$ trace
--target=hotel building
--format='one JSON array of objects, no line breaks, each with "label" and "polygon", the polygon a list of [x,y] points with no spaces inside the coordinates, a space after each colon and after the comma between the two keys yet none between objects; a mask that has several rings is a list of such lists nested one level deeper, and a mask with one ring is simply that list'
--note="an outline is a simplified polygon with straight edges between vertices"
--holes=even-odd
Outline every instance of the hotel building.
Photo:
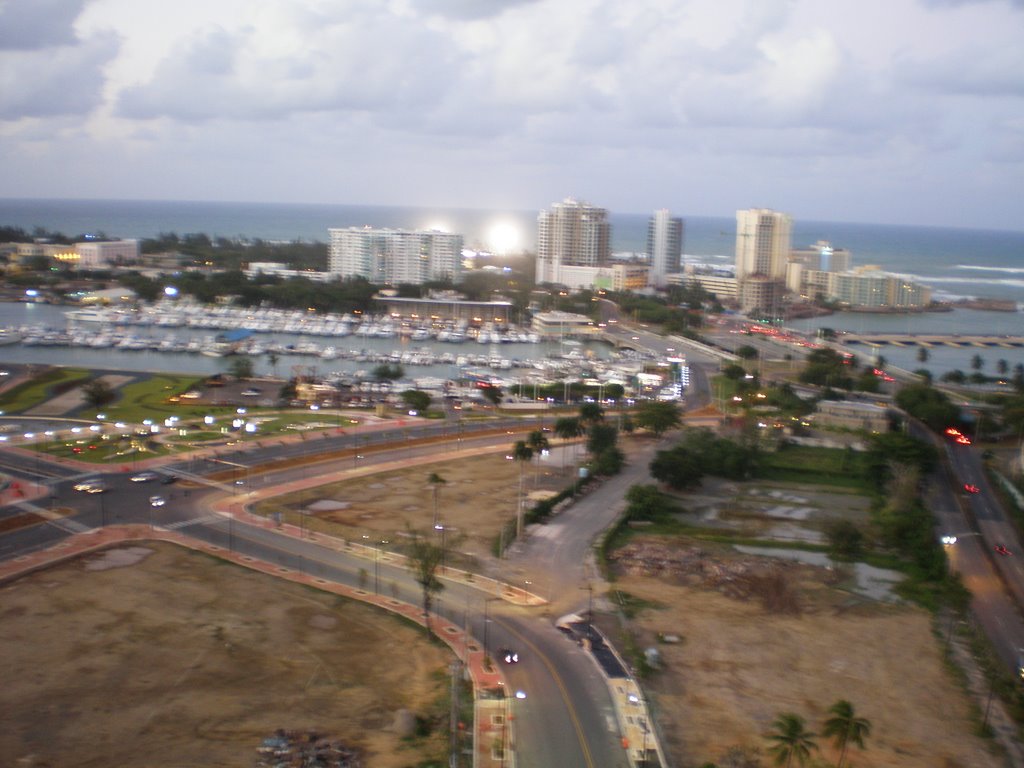
[{"label": "hotel building", "polygon": [[791,248],[791,218],[786,214],[767,209],[750,209],[737,211],[736,261],[736,274],[740,307],[743,312],[775,317],[781,314],[787,271]]},{"label": "hotel building", "polygon": [[599,270],[609,267],[611,252],[611,231],[607,210],[571,199],[567,199],[538,214],[538,233],[536,279],[537,284],[549,283],[565,285],[571,289],[591,287]]},{"label": "hotel building", "polygon": [[361,276],[375,284],[422,284],[429,281],[447,279],[457,284],[461,279],[463,239],[461,235],[432,231],[417,231],[352,227],[329,229],[328,272],[343,277]]}]

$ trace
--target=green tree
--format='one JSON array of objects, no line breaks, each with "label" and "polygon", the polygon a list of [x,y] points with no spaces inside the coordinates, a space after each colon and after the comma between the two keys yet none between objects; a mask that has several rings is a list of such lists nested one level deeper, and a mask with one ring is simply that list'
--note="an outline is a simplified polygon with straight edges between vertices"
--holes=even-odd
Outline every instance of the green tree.
[{"label": "green tree", "polygon": [[502,402],[502,391],[500,387],[492,384],[481,389],[482,394],[486,400],[496,407]]},{"label": "green tree", "polygon": [[980,372],[984,365],[984,361],[981,355],[976,353],[971,359],[971,368],[975,371]]},{"label": "green tree", "polygon": [[768,751],[773,755],[776,766],[790,767],[795,758],[800,766],[804,766],[809,758],[812,751],[817,748],[815,741],[816,735],[807,730],[804,719],[795,713],[788,712],[780,714],[772,724],[773,730],[768,735],[768,739],[773,742]]},{"label": "green tree", "polygon": [[917,360],[922,363],[926,363],[930,357],[930,352],[928,348],[924,346],[919,346],[917,353]]},{"label": "green tree", "polygon": [[[561,439],[568,441],[577,439],[585,433],[585,428],[578,417],[559,417],[555,422],[553,429],[554,434]],[[564,459],[566,451],[562,450],[562,467],[564,471]]]},{"label": "green tree", "polygon": [[677,403],[669,401],[654,401],[648,400],[640,403],[634,416],[634,422],[637,427],[646,429],[659,438],[666,432],[679,426],[682,422],[682,413]]},{"label": "green tree", "polygon": [[417,531],[408,528],[410,541],[409,552],[409,560],[412,565],[415,580],[420,585],[422,593],[422,603],[426,632],[429,639],[433,639],[433,635],[430,622],[430,615],[434,596],[444,590],[444,585],[437,576],[437,571],[444,558],[444,548]]},{"label": "green tree", "polygon": [[392,365],[385,363],[375,367],[371,373],[372,377],[379,381],[395,381],[403,378],[405,374],[403,367],[399,364]]},{"label": "green tree", "polygon": [[996,366],[997,372],[1001,377],[1005,377],[1009,370],[1009,365],[1006,359],[1000,358],[997,362]]},{"label": "green tree", "polygon": [[587,434],[587,449],[591,456],[596,456],[609,449],[615,447],[617,440],[617,430],[613,425],[600,422],[591,424]]},{"label": "green tree", "polygon": [[757,349],[750,345],[743,345],[736,348],[734,351],[737,357],[746,360],[753,360],[757,359],[759,354]]},{"label": "green tree", "polygon": [[431,398],[429,394],[420,390],[412,389],[402,391],[400,396],[408,409],[423,413],[427,411],[431,402]]},{"label": "green tree", "polygon": [[540,459],[549,449],[550,443],[543,430],[534,430],[528,434],[527,442],[537,460],[535,466],[535,485],[536,487],[539,471]]},{"label": "green tree", "polygon": [[839,700],[828,709],[832,716],[824,724],[823,735],[832,739],[833,744],[841,751],[837,768],[843,767],[848,746],[852,744],[863,750],[865,738],[870,735],[872,725],[869,720],[856,716],[853,705],[848,700]]},{"label": "green tree", "polygon": [[633,485],[626,491],[625,498],[627,505],[625,511],[625,515],[628,520],[642,520],[647,521],[659,519],[671,511],[671,504],[665,495],[661,493],[655,485],[647,484],[643,485]]},{"label": "green tree", "polygon": [[946,394],[924,383],[917,383],[903,386],[895,396],[895,403],[908,413],[927,424],[932,430],[940,432],[958,421],[960,415],[959,408],[951,402]]},{"label": "green tree", "polygon": [[512,456],[514,460],[518,463],[520,468],[519,477],[519,484],[517,504],[516,531],[517,540],[522,537],[525,511],[524,510],[523,483],[525,466],[531,461],[533,455],[533,451],[525,441],[517,441],[513,447]]},{"label": "green tree", "polygon": [[657,452],[650,464],[650,470],[651,476],[677,490],[688,490],[699,486],[702,480],[703,472],[699,458],[690,450],[683,446],[676,446],[670,450]]},{"label": "green tree", "polygon": [[604,411],[600,404],[593,402],[584,402],[579,409],[579,420],[585,425],[591,425],[602,421],[604,416]]},{"label": "green tree", "polygon": [[726,378],[733,381],[737,381],[741,379],[746,375],[746,370],[740,365],[735,363],[731,363],[722,368],[722,375]]},{"label": "green tree", "polygon": [[116,392],[107,381],[97,378],[89,381],[81,387],[85,401],[91,408],[102,408],[111,403],[118,397]]},{"label": "green tree", "polygon": [[247,355],[235,355],[230,358],[228,369],[229,374],[235,378],[242,381],[252,378],[254,371],[254,363],[252,358]]}]

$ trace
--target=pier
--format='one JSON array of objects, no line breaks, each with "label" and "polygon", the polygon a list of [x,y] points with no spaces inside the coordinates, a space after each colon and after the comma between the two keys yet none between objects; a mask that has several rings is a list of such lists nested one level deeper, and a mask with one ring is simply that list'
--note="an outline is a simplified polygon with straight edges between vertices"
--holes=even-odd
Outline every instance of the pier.
[{"label": "pier", "polygon": [[838,335],[836,340],[844,345],[864,345],[874,347],[886,346],[905,347],[919,346],[924,347],[944,346],[958,348],[1024,348],[1024,336],[1018,335],[939,334],[864,333],[845,333]]}]

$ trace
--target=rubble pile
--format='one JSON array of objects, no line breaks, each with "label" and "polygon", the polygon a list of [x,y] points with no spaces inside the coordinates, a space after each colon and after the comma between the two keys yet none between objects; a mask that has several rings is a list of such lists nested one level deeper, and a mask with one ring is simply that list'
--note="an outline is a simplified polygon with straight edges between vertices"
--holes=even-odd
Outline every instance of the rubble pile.
[{"label": "rubble pile", "polygon": [[[626,574],[672,581],[719,590],[728,596],[737,599],[759,598],[766,602],[766,608],[792,613],[795,607],[786,587],[787,579],[781,574],[788,564],[773,563],[769,565],[758,559],[744,558],[726,560],[713,557],[700,547],[671,546],[658,542],[632,542],[609,556],[615,566]],[[781,600],[779,594],[786,594]]]},{"label": "rubble pile", "polygon": [[299,731],[278,729],[274,735],[263,739],[257,750],[256,768],[360,768],[361,762],[355,749],[346,746],[337,740],[332,740],[313,731]]}]

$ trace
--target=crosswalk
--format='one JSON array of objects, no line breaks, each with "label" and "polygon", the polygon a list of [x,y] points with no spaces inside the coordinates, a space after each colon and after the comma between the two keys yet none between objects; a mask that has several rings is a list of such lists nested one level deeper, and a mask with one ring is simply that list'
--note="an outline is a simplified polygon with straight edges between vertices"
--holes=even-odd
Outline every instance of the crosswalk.
[{"label": "crosswalk", "polygon": [[227,518],[217,515],[209,515],[204,517],[194,518],[164,525],[158,526],[163,529],[172,531],[182,529],[190,526],[224,521]]}]

